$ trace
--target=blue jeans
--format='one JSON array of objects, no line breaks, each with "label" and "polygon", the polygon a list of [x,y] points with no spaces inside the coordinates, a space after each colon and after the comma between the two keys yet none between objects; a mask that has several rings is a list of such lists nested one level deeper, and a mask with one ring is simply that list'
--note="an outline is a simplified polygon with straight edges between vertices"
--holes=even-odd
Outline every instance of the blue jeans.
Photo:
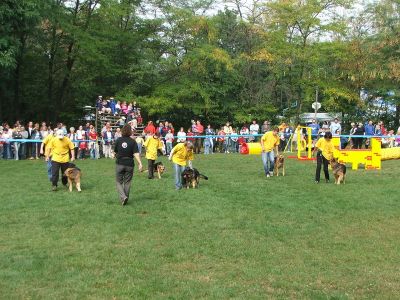
[{"label": "blue jeans", "polygon": [[19,142],[14,142],[14,156],[15,160],[19,160],[20,158],[20,150],[21,152],[20,147],[21,143]]},{"label": "blue jeans", "polygon": [[206,139],[204,142],[204,154],[212,154],[213,152],[213,145],[211,141],[210,143],[210,141]]},{"label": "blue jeans", "polygon": [[175,185],[176,189],[181,189],[182,187],[182,177],[181,175],[183,171],[184,171],[186,167],[184,166],[179,165],[175,163],[174,162],[175,176]]},{"label": "blue jeans", "polygon": [[174,144],[167,142],[166,143],[166,152],[168,156],[172,150],[173,147],[171,146]]},{"label": "blue jeans", "polygon": [[273,172],[274,166],[274,150],[267,152],[262,152],[262,158],[264,170],[267,175]]},{"label": "blue jeans", "polygon": [[11,145],[10,143],[6,143],[4,144],[3,145],[3,158],[6,159],[11,159],[12,155],[11,157],[12,152],[11,149]]},{"label": "blue jeans", "polygon": [[49,160],[46,162],[47,166],[47,174],[50,181],[52,180],[52,162],[50,157]]}]

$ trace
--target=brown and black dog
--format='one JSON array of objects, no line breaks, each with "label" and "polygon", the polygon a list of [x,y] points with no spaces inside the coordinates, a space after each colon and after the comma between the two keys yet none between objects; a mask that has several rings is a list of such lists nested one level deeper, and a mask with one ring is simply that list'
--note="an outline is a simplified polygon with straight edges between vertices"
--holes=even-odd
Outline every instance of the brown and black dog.
[{"label": "brown and black dog", "polygon": [[273,173],[275,176],[279,176],[279,170],[282,169],[282,175],[285,176],[284,156],[281,154],[274,158],[274,169]]},{"label": "brown and black dog", "polygon": [[67,169],[65,170],[64,174],[67,178],[68,180],[69,190],[71,193],[73,188],[73,184],[74,182],[79,193],[80,191],[81,193],[81,188],[80,184],[81,178],[81,170],[72,163],[69,163],[69,165]]},{"label": "brown and black dog", "polygon": [[192,186],[192,188],[198,188],[200,178],[202,178],[206,180],[208,180],[208,177],[204,175],[199,173],[199,171],[195,168],[186,167],[184,171],[183,171],[181,175],[182,177],[182,185],[188,189]]},{"label": "brown and black dog", "polygon": [[[153,172],[156,172],[158,174],[158,178],[161,179],[161,175],[165,172],[166,169],[162,162],[158,162],[153,164]],[[149,170],[143,170],[140,172],[146,172]]]},{"label": "brown and black dog", "polygon": [[330,161],[331,166],[335,177],[335,184],[336,184],[340,185],[341,183],[345,184],[346,166],[346,165],[340,163],[334,158],[333,157]]}]

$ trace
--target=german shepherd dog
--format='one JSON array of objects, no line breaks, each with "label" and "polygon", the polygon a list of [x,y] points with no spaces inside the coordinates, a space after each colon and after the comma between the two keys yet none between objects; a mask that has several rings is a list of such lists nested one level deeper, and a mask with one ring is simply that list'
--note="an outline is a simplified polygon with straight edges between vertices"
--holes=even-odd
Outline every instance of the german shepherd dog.
[{"label": "german shepherd dog", "polygon": [[[153,172],[156,172],[158,174],[158,178],[161,179],[161,175],[165,172],[166,169],[162,162],[157,162],[153,164]],[[140,172],[146,172],[149,170],[143,170]]]},{"label": "german shepherd dog", "polygon": [[199,171],[195,168],[186,167],[184,171],[183,171],[181,175],[182,177],[182,185],[188,189],[192,186],[192,188],[198,188],[200,178],[202,178],[206,180],[208,180],[208,177],[204,175],[199,173]]},{"label": "german shepherd dog", "polygon": [[341,183],[345,184],[346,167],[345,165],[340,163],[334,158],[333,157],[330,161],[331,166],[335,177],[335,184],[336,184],[340,185]]},{"label": "german shepherd dog", "polygon": [[73,188],[73,184],[74,182],[79,193],[80,192],[81,192],[80,182],[81,176],[81,171],[75,164],[71,163],[69,163],[68,167],[65,171],[64,174],[67,178],[68,180],[69,190],[71,193]]},{"label": "german shepherd dog", "polygon": [[275,176],[279,176],[279,169],[282,169],[282,175],[285,176],[284,156],[281,154],[274,158],[274,168],[273,173]]}]

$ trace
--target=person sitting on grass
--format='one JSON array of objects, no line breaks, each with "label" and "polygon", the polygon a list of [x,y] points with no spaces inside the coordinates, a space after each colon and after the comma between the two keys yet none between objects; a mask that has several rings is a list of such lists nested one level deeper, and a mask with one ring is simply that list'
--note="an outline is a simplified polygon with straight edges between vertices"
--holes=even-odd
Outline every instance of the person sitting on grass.
[{"label": "person sitting on grass", "polygon": [[[280,143],[280,139],[278,135],[279,128],[275,128],[273,129],[275,130],[266,132],[261,138],[262,156],[264,171],[267,177],[273,176],[275,153],[276,151],[276,155],[278,155],[278,147]],[[275,147],[275,152],[274,153],[274,149]]]},{"label": "person sitting on grass", "polygon": [[316,150],[317,152],[317,165],[315,178],[315,182],[318,183],[320,182],[320,178],[321,166],[323,165],[324,169],[324,173],[326,182],[329,182],[329,174],[328,167],[329,163],[333,156],[333,152],[334,148],[332,141],[332,133],[330,132],[326,132],[323,138],[320,138],[315,145],[315,147],[313,151],[313,156]]},{"label": "person sitting on grass", "polygon": [[176,190],[182,189],[182,173],[188,165],[192,169],[193,151],[194,147],[192,143],[186,140],[185,142],[177,144],[172,150],[169,156],[169,160],[173,162],[174,166],[175,174],[175,186]]},{"label": "person sitting on grass", "polygon": [[151,136],[148,137],[144,143],[144,147],[146,148],[146,158],[148,161],[148,179],[153,179],[154,177],[154,173],[153,166],[158,156],[158,150],[162,150],[163,146],[162,142],[160,139],[160,134],[161,133],[157,132]]}]

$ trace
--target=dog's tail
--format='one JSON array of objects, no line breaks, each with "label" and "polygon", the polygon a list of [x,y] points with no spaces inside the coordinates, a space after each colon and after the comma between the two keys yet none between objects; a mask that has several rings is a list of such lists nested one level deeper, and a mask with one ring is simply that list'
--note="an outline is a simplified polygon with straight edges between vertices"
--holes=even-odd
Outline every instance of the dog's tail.
[{"label": "dog's tail", "polygon": [[208,177],[202,174],[199,174],[199,177],[204,179],[207,180],[208,180]]}]

